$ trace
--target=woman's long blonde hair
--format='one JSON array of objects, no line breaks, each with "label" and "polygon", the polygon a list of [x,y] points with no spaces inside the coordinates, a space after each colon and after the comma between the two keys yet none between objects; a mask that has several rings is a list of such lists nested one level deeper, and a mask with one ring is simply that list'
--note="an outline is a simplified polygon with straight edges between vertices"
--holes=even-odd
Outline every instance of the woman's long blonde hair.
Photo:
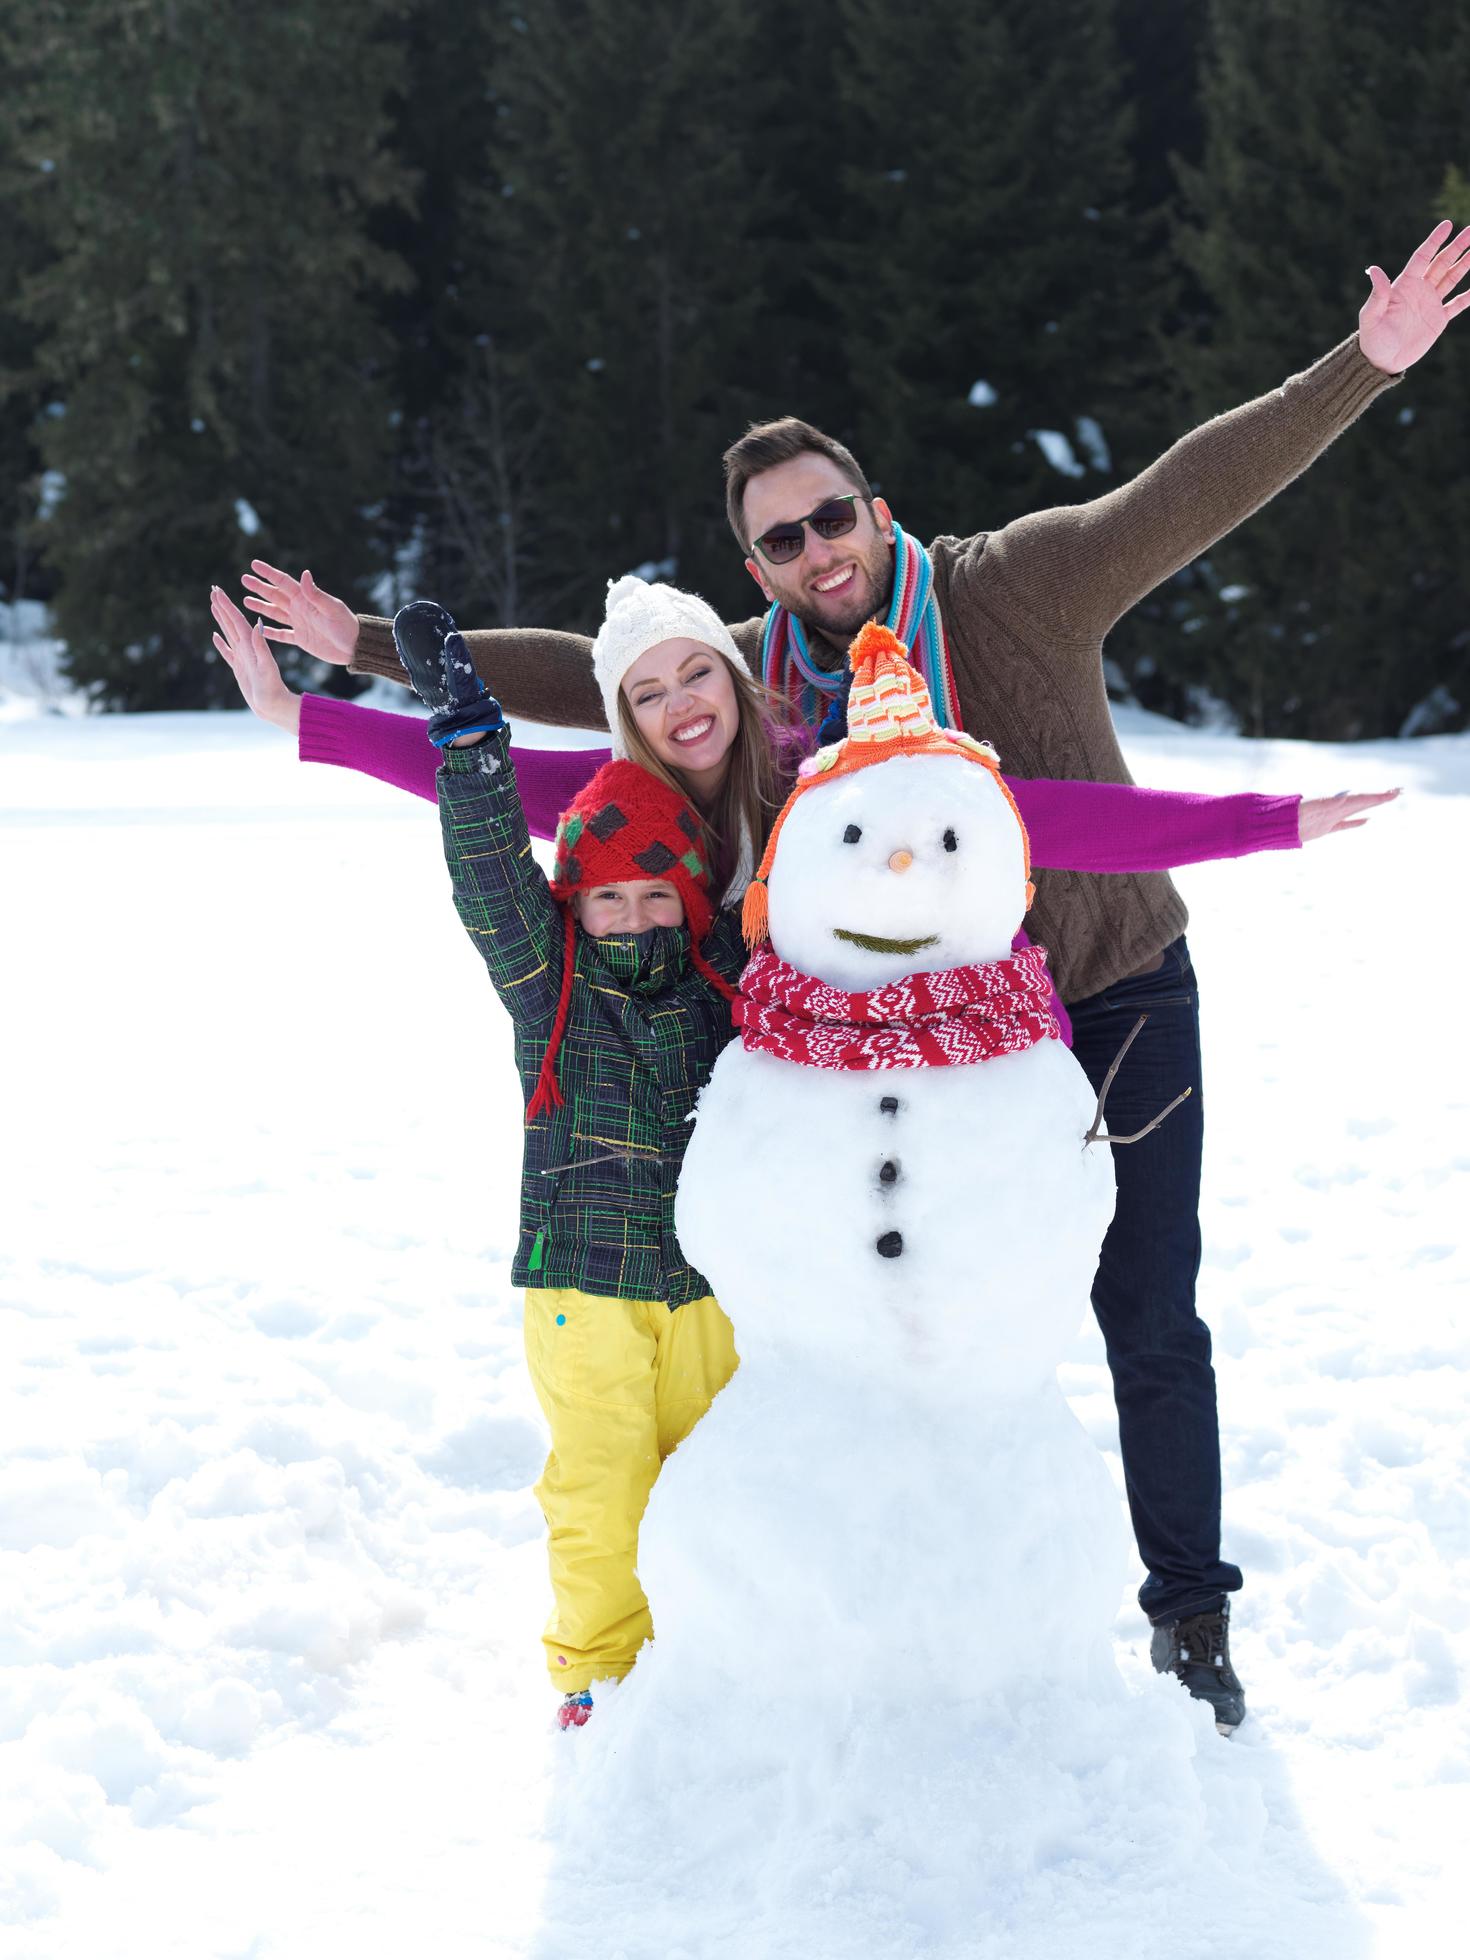
[{"label": "woman's long blonde hair", "polygon": [[617,709],[627,757],[691,803],[703,826],[706,852],[712,867],[711,892],[717,903],[730,885],[740,861],[742,836],[750,838],[751,870],[760,860],[767,836],[790,791],[798,764],[811,747],[810,739],[790,704],[717,649],[710,651],[727,665],[734,687],[738,717],[725,777],[709,808],[703,809],[681,777],[655,754],[638,727],[626,695],[619,689]]}]

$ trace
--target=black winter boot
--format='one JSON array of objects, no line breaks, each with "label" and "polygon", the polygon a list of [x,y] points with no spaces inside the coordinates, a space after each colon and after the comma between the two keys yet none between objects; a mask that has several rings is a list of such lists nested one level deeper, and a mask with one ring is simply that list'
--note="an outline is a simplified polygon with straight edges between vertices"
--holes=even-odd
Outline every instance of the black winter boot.
[{"label": "black winter boot", "polygon": [[1192,1696],[1212,1705],[1218,1732],[1229,1737],[1245,1718],[1246,1708],[1243,1687],[1231,1664],[1228,1641],[1229,1606],[1228,1599],[1219,1610],[1155,1624],[1151,1645],[1151,1658],[1155,1671],[1174,1673]]}]

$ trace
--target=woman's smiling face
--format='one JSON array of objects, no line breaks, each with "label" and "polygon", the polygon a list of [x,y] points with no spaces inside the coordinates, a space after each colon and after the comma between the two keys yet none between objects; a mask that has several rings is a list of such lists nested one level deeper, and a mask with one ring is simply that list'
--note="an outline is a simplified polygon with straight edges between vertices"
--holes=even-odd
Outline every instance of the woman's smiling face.
[{"label": "woman's smiling face", "polygon": [[718,788],[728,765],[730,749],[739,727],[739,710],[734,680],[725,658],[713,649],[691,639],[671,639],[647,649],[627,670],[620,687],[639,733],[657,759],[696,789],[711,793]]}]

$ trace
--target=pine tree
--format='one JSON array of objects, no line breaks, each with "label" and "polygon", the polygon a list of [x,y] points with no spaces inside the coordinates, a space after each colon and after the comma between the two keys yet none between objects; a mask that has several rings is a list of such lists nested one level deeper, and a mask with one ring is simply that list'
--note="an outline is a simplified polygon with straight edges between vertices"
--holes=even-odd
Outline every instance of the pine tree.
[{"label": "pine tree", "polygon": [[[1188,210],[1179,241],[1211,309],[1203,337],[1176,350],[1198,418],[1274,386],[1352,332],[1367,289],[1361,268],[1375,257],[1395,272],[1435,219],[1448,168],[1464,158],[1461,95],[1470,31],[1457,0],[1423,0],[1410,36],[1400,7],[1381,0],[1216,0],[1203,90],[1207,132],[1203,167],[1181,172]],[[1470,397],[1470,337],[1452,327],[1426,360],[1315,466],[1310,475],[1213,551],[1175,657],[1178,674],[1221,695],[1252,733],[1338,738],[1395,734],[1428,702],[1454,700],[1462,718],[1470,701],[1465,644],[1463,555],[1467,506],[1459,438]]]},{"label": "pine tree", "polygon": [[1158,212],[1172,205],[1176,192],[1173,159],[1197,164],[1204,139],[1198,80],[1200,52],[1207,25],[1209,0],[1173,0],[1162,9],[1155,0],[1117,0],[1116,12],[1119,47],[1125,63],[1126,89],[1134,114],[1130,144],[1132,184],[1128,207],[1135,216]]},{"label": "pine tree", "polygon": [[[1138,384],[1126,414],[1116,418],[1113,454],[1120,478],[1132,478],[1190,427],[1192,400],[1177,371],[1173,348],[1180,336],[1194,330],[1207,308],[1174,239],[1178,201],[1176,165],[1199,167],[1204,137],[1199,91],[1199,71],[1210,0],[1176,0],[1162,9],[1155,0],[1117,0],[1118,36],[1132,118],[1128,212],[1130,277],[1138,281],[1136,307],[1140,345]],[[1107,670],[1113,690],[1169,714],[1188,715],[1192,699],[1188,684],[1170,672],[1184,623],[1197,613],[1196,575],[1188,568],[1136,604],[1115,626],[1107,642]]]},{"label": "pine tree", "polygon": [[[480,320],[481,369],[458,442],[442,453],[473,476],[511,486],[511,501],[500,505],[523,539],[515,605],[523,614],[554,603],[563,622],[596,623],[606,578],[644,564],[738,606],[741,575],[724,527],[719,455],[743,424],[766,345],[760,254],[755,244],[766,192],[748,161],[747,118],[759,98],[753,10],[733,0],[699,9],[659,0],[632,13],[617,0],[528,0],[494,75],[499,106],[468,272]],[[497,575],[495,596],[503,607],[509,586]]]},{"label": "pine tree", "polygon": [[829,287],[840,306],[859,455],[887,489],[902,521],[918,534],[983,528],[1040,505],[1096,494],[1114,481],[1109,426],[1126,417],[1149,288],[1133,274],[1126,211],[1129,124],[1115,42],[1112,0],[1002,0],[979,11],[925,1],[897,12],[881,0],[841,0],[848,166],[842,241],[829,258]]},{"label": "pine tree", "polygon": [[310,563],[337,591],[361,590],[378,554],[369,511],[385,489],[389,410],[382,379],[387,350],[370,297],[403,276],[395,259],[369,238],[368,217],[407,194],[405,173],[382,152],[383,101],[392,72],[373,36],[394,13],[395,0],[269,0],[243,14],[191,0],[119,8],[113,0],[30,0],[26,13],[23,150],[37,171],[33,208],[53,258],[22,290],[22,315],[38,333],[37,363],[63,411],[45,422],[40,445],[60,492],[45,527],[47,559],[59,581],[55,612],[74,676],[110,707],[182,706],[231,696],[230,677],[208,661],[207,583],[228,580],[254,552]]},{"label": "pine tree", "polygon": [[[38,169],[24,164],[17,150],[13,121],[0,119],[0,201],[10,216],[0,231],[0,454],[6,461],[0,476],[0,600],[19,601],[45,589],[45,573],[36,563],[35,512],[42,493],[42,465],[35,432],[46,403],[46,387],[35,366],[35,332],[18,315],[13,301],[23,283],[41,271],[47,260],[46,244],[37,226],[22,215]],[[14,57],[7,43],[0,39],[0,100],[14,101],[18,82]]]},{"label": "pine tree", "polygon": [[[375,235],[402,260],[409,276],[402,290],[385,297],[379,311],[393,342],[394,480],[383,522],[398,573],[391,601],[432,593],[483,623],[512,622],[494,585],[506,542],[499,491],[488,480],[485,448],[505,452],[505,398],[487,381],[483,207],[493,131],[500,111],[499,75],[518,0],[492,0],[466,10],[458,0],[405,0],[404,14],[387,43],[397,79],[388,140],[393,154],[418,185],[414,207],[388,207],[375,222]],[[488,388],[495,400],[483,411],[479,397]]]},{"label": "pine tree", "polygon": [[[748,86],[736,139],[751,183],[764,187],[753,232],[761,294],[758,341],[745,374],[753,418],[764,420],[794,414],[845,440],[856,440],[854,379],[850,367],[851,329],[846,309],[861,301],[866,262],[855,250],[856,277],[846,277],[845,246],[873,250],[851,198],[848,175],[856,133],[845,106],[852,55],[841,9],[793,9],[781,0],[754,0],[754,37],[762,87]],[[880,100],[874,112],[885,119],[892,115]]]}]

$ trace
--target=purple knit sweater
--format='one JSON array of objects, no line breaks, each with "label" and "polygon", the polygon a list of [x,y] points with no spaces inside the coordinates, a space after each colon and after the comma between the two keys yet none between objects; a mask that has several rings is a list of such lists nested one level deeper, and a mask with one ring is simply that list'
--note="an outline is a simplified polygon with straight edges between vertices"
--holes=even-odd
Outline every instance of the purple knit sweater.
[{"label": "purple knit sweater", "polygon": [[[1299,796],[1242,794],[1218,797],[1091,782],[1007,777],[1029,835],[1033,865],[1041,868],[1110,873],[1161,871],[1193,863],[1299,846]],[[439,754],[427,738],[424,721],[307,693],[302,699],[299,758],[354,769],[434,803]],[[611,754],[607,748],[543,749],[512,746],[510,751],[530,832],[551,839],[560,813]]]}]

